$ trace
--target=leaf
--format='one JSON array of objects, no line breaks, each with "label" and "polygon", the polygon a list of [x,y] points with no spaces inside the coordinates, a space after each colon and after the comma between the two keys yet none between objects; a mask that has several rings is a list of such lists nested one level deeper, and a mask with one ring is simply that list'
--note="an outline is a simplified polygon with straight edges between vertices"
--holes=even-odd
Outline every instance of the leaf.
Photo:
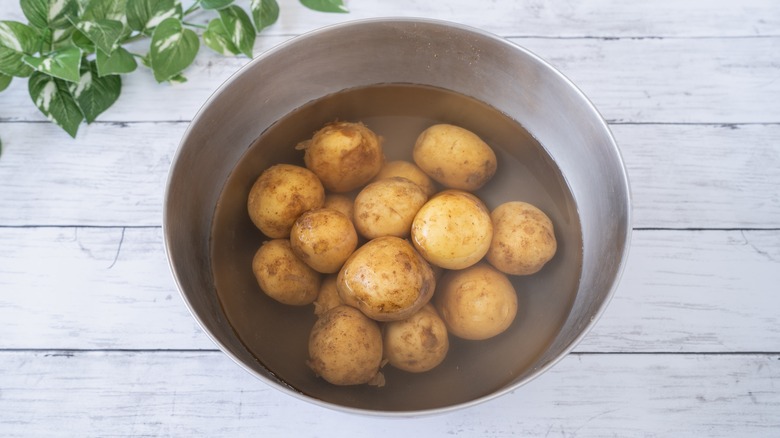
[{"label": "leaf", "polygon": [[181,21],[176,18],[167,18],[156,27],[152,36],[150,52],[150,60],[155,79],[159,82],[165,81],[179,73],[193,62],[199,50],[199,40],[197,34],[191,30],[183,28]]},{"label": "leaf", "polygon": [[130,73],[137,68],[137,63],[132,54],[122,47],[119,47],[109,55],[99,50],[96,55],[96,64],[98,75],[103,76],[111,74],[123,74]]},{"label": "leaf", "polygon": [[152,67],[151,63],[150,56],[148,53],[146,56],[142,56],[140,59],[141,63],[146,67],[151,69]]},{"label": "leaf", "polygon": [[98,19],[93,21],[82,21],[76,24],[76,28],[86,36],[95,44],[96,48],[108,54],[112,52],[123,32],[124,25],[119,21],[108,19]]},{"label": "leaf", "polygon": [[8,87],[12,80],[12,76],[0,73],[0,93]]},{"label": "leaf", "polygon": [[200,6],[204,9],[210,10],[211,9],[221,9],[226,7],[233,3],[234,0],[200,0]]},{"label": "leaf", "polygon": [[48,0],[20,0],[20,5],[25,16],[32,25],[39,28],[48,28]]},{"label": "leaf", "polygon": [[185,83],[187,82],[187,78],[183,75],[180,73],[171,77],[168,81],[172,83]]},{"label": "leaf", "polygon": [[134,30],[140,31],[145,33],[150,32],[162,22],[167,19],[173,17],[182,18],[182,14],[181,5],[174,3],[174,0],[127,0],[127,21],[129,26]]},{"label": "leaf", "polygon": [[106,19],[119,21],[127,25],[127,0],[90,0],[82,15],[82,20],[94,21],[95,20]]},{"label": "leaf", "polygon": [[71,42],[77,47],[81,49],[85,53],[90,54],[95,52],[96,50],[94,43],[85,35],[81,31],[75,30],[71,36]]},{"label": "leaf", "polygon": [[35,69],[39,71],[58,78],[73,82],[78,82],[80,77],[79,73],[82,57],[82,50],[76,47],[70,47],[47,55],[43,57],[35,57],[27,55],[23,55],[23,61]]},{"label": "leaf", "polygon": [[205,45],[217,52],[224,55],[237,55],[241,53],[238,48],[234,45],[230,39],[230,36],[221,19],[212,19],[208,24],[206,31],[203,34],[203,38]]},{"label": "leaf", "polygon": [[28,82],[28,87],[31,98],[40,111],[50,120],[65,130],[71,137],[75,137],[79,127],[84,117],[78,105],[68,89],[66,82],[43,73],[35,71],[31,76]]},{"label": "leaf", "polygon": [[66,29],[58,29],[51,31],[51,46],[50,51],[56,51],[61,50],[66,48],[70,48],[73,46],[72,39],[72,35],[77,31],[74,27],[70,27]]},{"label": "leaf", "polygon": [[22,59],[25,55],[22,53],[16,52],[10,49],[0,46],[0,73],[12,76],[21,77],[28,77],[34,71],[30,66],[26,65]]},{"label": "leaf", "polygon": [[258,32],[262,31],[265,28],[273,24],[278,20],[279,14],[279,7],[276,0],[251,0],[250,6],[253,16],[255,27]]},{"label": "leaf", "polygon": [[222,21],[228,37],[235,47],[242,53],[251,58],[253,57],[253,51],[256,34],[255,29],[250,18],[244,10],[237,6],[230,6],[226,8],[219,10],[220,20]]},{"label": "leaf", "polygon": [[321,12],[326,12],[345,13],[349,11],[345,6],[342,0],[300,0],[300,3],[309,9]]},{"label": "leaf", "polygon": [[68,83],[68,89],[77,103],[82,112],[87,123],[91,123],[103,112],[115,103],[121,92],[121,78],[117,75],[113,75],[99,76],[95,62],[86,62],[81,69],[81,76],[78,83]]},{"label": "leaf", "polygon": [[79,10],[79,5],[78,0],[20,0],[21,7],[24,14],[32,25],[38,28],[64,29],[71,26],[70,22],[77,17]]},{"label": "leaf", "polygon": [[19,22],[13,21],[0,21],[0,45],[20,53],[33,54],[39,51],[41,46],[42,40],[40,33],[33,28]]},{"label": "leaf", "polygon": [[42,40],[41,35],[34,29],[22,23],[11,21],[0,21],[0,73],[11,76],[26,77],[32,73],[32,69],[23,63],[23,57],[27,54],[33,54],[39,51]]}]

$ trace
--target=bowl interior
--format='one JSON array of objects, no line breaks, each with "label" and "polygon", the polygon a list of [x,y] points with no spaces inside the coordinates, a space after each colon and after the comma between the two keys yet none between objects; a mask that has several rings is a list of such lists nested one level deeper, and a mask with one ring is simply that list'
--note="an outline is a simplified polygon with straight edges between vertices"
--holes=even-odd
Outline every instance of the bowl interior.
[{"label": "bowl interior", "polygon": [[[603,309],[614,288],[624,259],[630,231],[627,179],[617,148],[603,120],[583,95],[563,76],[532,54],[495,36],[452,24],[414,19],[359,21],[317,31],[284,44],[250,63],[230,80],[208,101],[185,134],[172,166],[166,197],[164,225],[167,252],[177,283],[194,316],[222,350],[255,375],[290,394],[331,407],[373,413],[401,413],[435,411],[470,405],[513,389],[545,370],[573,347]],[[521,300],[517,320],[507,332],[488,341],[472,342],[453,339],[448,359],[433,371],[416,375],[385,367],[386,387],[334,387],[315,377],[305,365],[308,332],[315,321],[312,307],[296,308],[277,304],[261,293],[251,273],[251,257],[264,238],[251,224],[246,213],[246,196],[253,181],[266,167],[279,162],[302,164],[302,154],[293,147],[323,125],[334,120],[360,120],[384,137],[387,159],[409,159],[415,136],[431,123],[454,123],[476,132],[495,148],[500,162],[497,176],[477,194],[492,208],[507,200],[523,200],[539,206],[553,219],[559,244],[557,256],[537,275],[512,278]]]},{"label": "bowl interior", "polygon": [[[228,179],[216,210],[212,232],[212,269],[219,298],[228,320],[245,346],[261,364],[291,387],[309,396],[351,407],[385,411],[432,409],[463,403],[486,396],[529,373],[533,364],[549,346],[563,325],[573,303],[579,282],[582,248],[580,226],[573,198],[556,166],[539,145],[519,124],[481,102],[441,89],[403,84],[385,84],[342,91],[307,104],[282,119],[261,135],[238,164]],[[434,123],[451,123],[470,129],[488,142],[497,153],[499,168],[494,178],[476,193],[491,209],[512,199],[530,202],[546,211],[555,225],[559,247],[555,258],[537,275],[511,277],[521,303],[519,315],[508,331],[487,341],[465,341],[454,338],[445,362],[429,372],[416,374],[385,367],[386,386],[379,388],[360,386],[336,387],[318,378],[306,367],[308,334],[315,321],[313,306],[293,307],[277,303],[260,291],[250,269],[253,255],[265,238],[249,220],[245,205],[249,190],[261,171],[279,162],[303,165],[301,152],[294,146],[324,124],[335,119],[361,121],[381,136],[387,160],[411,159],[412,146],[420,132]]]}]

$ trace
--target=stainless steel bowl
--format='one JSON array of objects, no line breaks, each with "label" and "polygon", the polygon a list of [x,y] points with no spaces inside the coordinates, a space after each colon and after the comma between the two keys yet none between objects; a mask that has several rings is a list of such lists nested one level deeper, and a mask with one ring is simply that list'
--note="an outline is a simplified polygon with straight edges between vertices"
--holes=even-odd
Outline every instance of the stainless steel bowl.
[{"label": "stainless steel bowl", "polygon": [[[293,39],[257,57],[233,76],[207,101],[185,133],[172,164],[166,192],[163,223],[167,255],[179,289],[196,320],[222,351],[260,380],[288,394],[322,406],[350,412],[386,415],[415,415],[464,408],[512,391],[546,371],[576,346],[603,311],[615,289],[626,258],[630,237],[630,196],[627,175],[616,144],[604,120],[585,96],[558,71],[530,52],[499,37],[457,24],[421,19],[376,19],[356,21],[321,29]],[[558,255],[538,278],[515,280],[521,302],[520,321],[494,340],[478,345],[453,339],[453,357],[426,376],[408,376],[389,370],[387,387],[334,387],[313,376],[305,367],[306,333],[313,321],[310,309],[288,309],[264,299],[251,275],[251,254],[262,238],[253,234],[245,210],[246,195],[253,179],[271,162],[295,160],[294,143],[255,143],[301,107],[308,118],[299,118],[301,135],[309,136],[317,125],[329,120],[362,116],[360,102],[313,105],[323,97],[379,84],[413,84],[474,99],[495,111],[484,122],[503,117],[522,127],[528,138],[507,139],[498,149],[499,165],[497,181],[480,192],[490,205],[505,199],[530,197],[544,208],[553,209],[559,243]],[[514,179],[515,175],[535,172],[519,165],[527,159],[548,167],[535,170],[540,187],[531,191]],[[424,117],[469,122],[456,106],[445,102]],[[410,102],[408,110],[413,112],[421,102]],[[393,110],[402,116],[405,109],[396,105]],[[546,317],[555,308],[557,320]]]}]

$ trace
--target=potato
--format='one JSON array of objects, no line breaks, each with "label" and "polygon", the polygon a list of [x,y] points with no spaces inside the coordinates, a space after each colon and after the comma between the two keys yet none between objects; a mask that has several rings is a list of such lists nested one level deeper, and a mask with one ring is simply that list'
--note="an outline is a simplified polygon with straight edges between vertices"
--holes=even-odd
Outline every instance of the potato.
[{"label": "potato", "polygon": [[316,300],[314,302],[314,314],[318,316],[323,314],[333,308],[344,304],[338,293],[337,284],[337,275],[333,274],[334,275],[328,275],[323,278]]},{"label": "potato", "polygon": [[436,292],[434,302],[450,333],[461,338],[471,340],[481,340],[490,338],[504,332],[512,323],[517,313],[517,294],[507,276],[484,262],[463,270],[449,272],[444,275]]},{"label": "potato", "polygon": [[349,306],[337,306],[324,314],[317,320],[311,331],[308,344],[309,356],[308,365],[316,374],[332,384],[339,385],[355,385],[375,382],[380,384],[383,380],[379,371],[382,360],[383,346],[381,332],[376,322],[368,318],[358,310]]},{"label": "potato", "polygon": [[497,162],[495,154],[491,147],[475,134],[463,128],[447,124],[438,124],[430,127],[423,131],[417,139],[413,149],[413,160],[422,170],[432,178],[447,187],[469,191],[477,190],[490,180],[496,172]]},{"label": "potato", "polygon": [[487,259],[495,268],[507,274],[516,275],[528,275],[538,272],[555,254],[557,250],[557,242],[555,237],[553,224],[547,215],[535,206],[524,202],[515,201],[505,203],[494,209],[491,216],[494,226],[494,236],[489,250],[487,254]]},{"label": "potato", "polygon": [[344,303],[359,309],[370,318],[380,321],[389,321],[403,319],[413,314],[429,301],[435,288],[435,281],[433,272],[428,264],[406,240],[391,235],[371,240],[356,250],[346,262],[339,273],[337,283],[339,294]]},{"label": "potato", "polygon": [[315,174],[303,167],[286,164],[278,164],[268,168],[260,175],[251,188],[248,198],[247,206],[249,215],[253,223],[269,238],[283,238],[288,237],[293,224],[300,214],[310,209],[319,207],[323,205],[325,195],[323,186]]},{"label": "potato", "polygon": [[255,254],[252,263],[253,272],[262,291],[275,300],[284,304],[295,305],[306,305],[312,303],[317,297],[321,280],[321,274],[317,272],[301,261],[293,252],[288,239],[275,239],[263,243]]},{"label": "potato", "polygon": [[305,149],[304,161],[307,167],[319,177],[326,189],[338,193],[351,191],[368,183],[380,170],[384,162],[384,156],[380,137],[361,123],[343,122],[335,122],[327,125],[315,133],[312,138],[298,145],[298,149]]},{"label": "potato", "polygon": [[408,318],[398,321],[389,322],[384,326],[383,337],[384,355],[388,362],[395,367],[410,372],[422,372],[430,370],[440,364],[445,358],[449,348],[449,342],[447,330],[444,322],[439,316],[434,307],[429,303]]},{"label": "potato", "polygon": [[344,214],[336,210],[323,208],[306,211],[294,222],[290,235],[291,249],[305,263],[315,270],[322,273],[336,273],[358,245],[358,237],[351,220]]},{"label": "potato", "polygon": [[412,222],[417,212],[427,200],[427,196],[421,187],[406,178],[398,177],[392,177],[373,182],[362,189],[355,198],[354,207],[354,220],[355,226],[359,233],[368,239],[385,236],[405,237],[409,235]]},{"label": "potato", "polygon": [[402,160],[398,160],[385,163],[373,180],[376,181],[383,179],[395,177],[403,177],[410,180],[420,186],[426,194],[429,197],[436,193],[437,189],[434,183],[428,175],[424,172],[418,166],[411,162]]},{"label": "potato", "polygon": [[446,269],[463,269],[476,263],[482,259],[489,249],[493,233],[493,228],[488,209],[481,200],[472,194],[458,190],[446,190],[432,197],[418,212],[412,224],[411,237],[414,246],[428,262]]},{"label": "potato", "polygon": [[329,208],[337,210],[343,213],[351,220],[353,220],[354,200],[348,196],[342,194],[326,193],[326,194],[323,206],[325,208]]}]

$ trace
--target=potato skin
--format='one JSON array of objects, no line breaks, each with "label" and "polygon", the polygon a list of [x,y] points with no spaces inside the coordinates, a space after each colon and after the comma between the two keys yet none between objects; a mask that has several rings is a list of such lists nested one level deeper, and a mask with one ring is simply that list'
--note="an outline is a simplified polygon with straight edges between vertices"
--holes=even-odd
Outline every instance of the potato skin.
[{"label": "potato skin", "polygon": [[385,236],[407,237],[410,233],[412,222],[417,212],[427,200],[427,196],[422,188],[410,180],[402,177],[392,177],[383,179],[369,184],[362,189],[355,198],[354,207],[354,219],[355,227],[361,235],[369,239]]},{"label": "potato skin", "polygon": [[307,211],[300,215],[293,225],[290,235],[291,249],[305,263],[315,270],[322,273],[336,273],[358,245],[357,233],[350,219],[342,213],[336,210],[325,208],[320,208]]},{"label": "potato skin", "polygon": [[361,123],[345,122],[335,122],[327,125],[315,133],[311,139],[298,146],[305,149],[304,160],[306,167],[317,175],[326,189],[336,193],[348,192],[366,184],[378,173],[384,162],[384,158],[381,139],[372,131]]},{"label": "potato skin", "polygon": [[406,240],[391,235],[371,240],[356,250],[343,266],[338,276],[337,285],[340,296],[344,303],[359,309],[370,318],[379,321],[392,321],[406,318],[418,310],[430,300],[435,288],[435,281],[433,272],[428,264]]},{"label": "potato skin", "polygon": [[413,149],[413,161],[429,176],[446,187],[470,191],[474,191],[480,188],[492,178],[497,168],[497,160],[493,149],[474,133],[461,127],[448,124],[437,124],[426,129],[419,135]]},{"label": "potato skin", "polygon": [[493,228],[488,209],[480,199],[470,193],[458,190],[445,190],[432,197],[417,213],[412,224],[411,238],[415,247],[426,260],[433,264],[446,269],[463,269],[476,263],[482,259],[489,249],[493,233]]},{"label": "potato skin", "polygon": [[402,370],[416,373],[428,371],[441,363],[446,357],[449,347],[449,340],[446,326],[433,306],[429,303],[408,318],[402,320],[389,322],[383,327],[383,341],[385,357],[391,365]]},{"label": "potato skin", "polygon": [[251,220],[268,238],[283,238],[288,237],[294,221],[305,211],[322,206],[325,198],[324,188],[315,174],[303,167],[287,164],[276,164],[262,172],[251,188],[247,203],[248,212]]},{"label": "potato skin", "polygon": [[344,304],[338,293],[337,284],[337,275],[335,274],[325,276],[322,280],[316,300],[313,302],[314,306],[314,314],[319,316],[333,308]]},{"label": "potato skin", "polygon": [[284,304],[293,305],[306,305],[312,303],[317,297],[320,285],[321,275],[303,262],[293,253],[288,239],[275,239],[263,243],[253,257],[252,268],[255,276],[262,291],[275,300]]},{"label": "potato skin", "polygon": [[463,270],[449,272],[444,275],[436,292],[434,302],[450,333],[463,339],[474,340],[488,339],[505,331],[515,319],[518,305],[516,291],[506,275],[497,270],[488,264],[483,262]]},{"label": "potato skin", "polygon": [[532,204],[519,201],[511,201],[496,207],[490,215],[494,225],[494,236],[489,250],[486,256],[488,261],[497,269],[507,274],[514,275],[529,275],[540,271],[547,262],[552,259],[557,250],[557,243],[552,222],[546,214]]},{"label": "potato skin", "polygon": [[411,162],[403,160],[397,160],[386,162],[372,181],[377,181],[383,179],[395,177],[402,177],[408,179],[421,187],[427,196],[429,197],[435,194],[437,190],[434,182],[426,173],[415,164]]},{"label": "potato skin", "polygon": [[329,208],[337,210],[343,213],[351,220],[353,220],[354,204],[354,200],[348,196],[343,194],[326,193],[323,208]]},{"label": "potato skin", "polygon": [[319,376],[334,385],[354,385],[370,383],[377,378],[382,360],[383,346],[381,332],[376,322],[368,318],[355,308],[341,305],[325,312],[315,323],[310,334],[308,345],[309,355],[308,366]]}]

